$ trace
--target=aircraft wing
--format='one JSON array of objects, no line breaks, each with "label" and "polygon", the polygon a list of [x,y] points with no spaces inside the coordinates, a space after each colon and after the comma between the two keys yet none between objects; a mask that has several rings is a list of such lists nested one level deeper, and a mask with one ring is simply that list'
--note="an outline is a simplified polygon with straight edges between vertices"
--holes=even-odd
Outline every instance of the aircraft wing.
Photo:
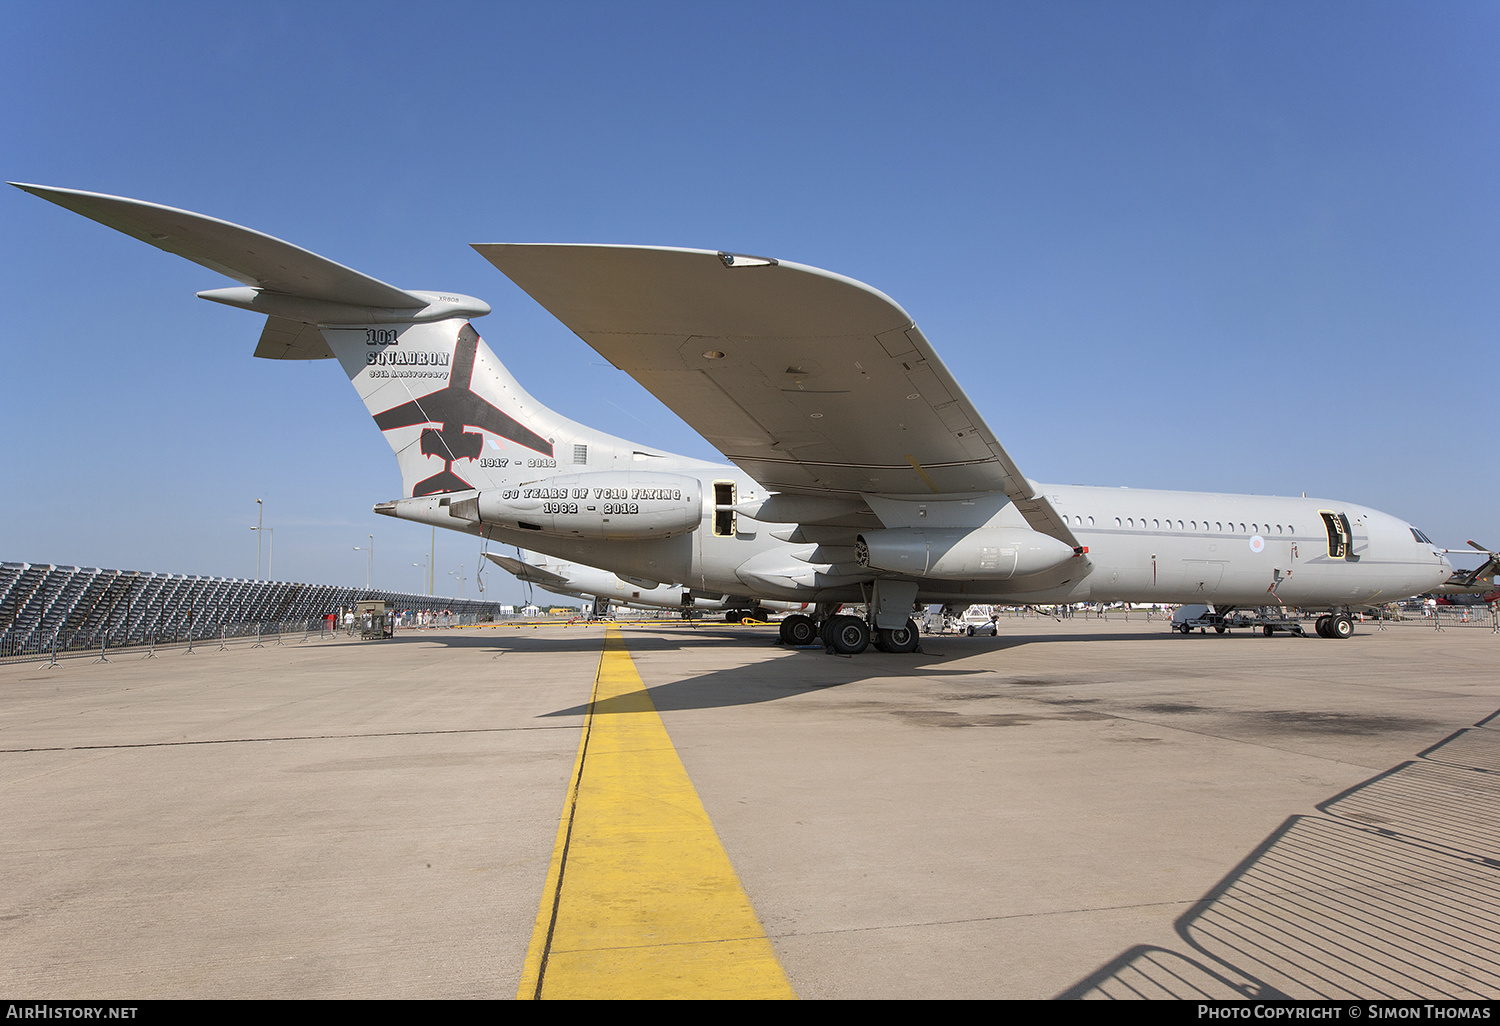
[{"label": "aircraft wing", "polygon": [[1076,546],[1070,531],[1017,468],[907,312],[883,293],[844,276],[789,262],[702,250],[592,245],[475,245],[476,250],[608,360],[628,373],[751,476],[770,490],[806,494],[921,495],[1004,491],[1034,528]]},{"label": "aircraft wing", "polygon": [[517,559],[485,551],[484,556],[520,580],[546,588],[555,588],[566,587],[569,582],[568,578]]}]

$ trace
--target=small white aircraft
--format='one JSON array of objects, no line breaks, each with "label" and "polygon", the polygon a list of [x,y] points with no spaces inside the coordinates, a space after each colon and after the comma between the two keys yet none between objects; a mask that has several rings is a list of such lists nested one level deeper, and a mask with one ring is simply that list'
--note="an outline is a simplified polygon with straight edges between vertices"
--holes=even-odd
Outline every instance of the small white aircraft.
[{"label": "small white aircraft", "polygon": [[[919,644],[912,612],[919,604],[1212,603],[1218,611],[1279,604],[1324,611],[1318,633],[1347,638],[1354,630],[1350,610],[1428,592],[1450,578],[1451,566],[1424,535],[1398,518],[1343,501],[1039,484],[1023,476],[908,314],[881,291],[837,274],[776,259],[712,251],[591,245],[479,245],[474,248],[613,364],[630,374],[720,450],[734,467],[675,456],[593,430],[543,406],[523,390],[470,325],[490,306],[464,295],[402,290],[267,235],[201,215],[122,197],[20,184],[19,188],[231,277],[241,286],[200,292],[199,297],[269,316],[254,355],[275,359],[338,359],[399,459],[404,497],[376,505],[378,513],[460,531],[604,569],[631,580],[817,606],[782,621],[782,639],[802,645],[819,636],[837,651],[911,651]],[[842,603],[865,603],[867,619],[835,614]]]},{"label": "small white aircraft", "polygon": [[692,612],[723,611],[727,620],[742,623],[746,618],[765,621],[775,612],[796,612],[808,608],[807,604],[759,600],[745,596],[696,593],[690,588],[642,580],[625,580],[612,572],[543,554],[518,550],[516,558],[486,551],[485,557],[520,580],[558,595],[594,600],[597,606],[605,603],[646,610],[655,609]]}]

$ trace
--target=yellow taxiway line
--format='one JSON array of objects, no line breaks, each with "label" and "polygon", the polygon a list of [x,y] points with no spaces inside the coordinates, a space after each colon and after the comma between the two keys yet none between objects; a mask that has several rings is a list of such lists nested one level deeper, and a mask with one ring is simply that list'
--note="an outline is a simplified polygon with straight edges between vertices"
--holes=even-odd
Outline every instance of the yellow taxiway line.
[{"label": "yellow taxiway line", "polygon": [[636,670],[617,626],[609,627],[538,917],[518,990],[518,998],[792,998],[796,997]]}]

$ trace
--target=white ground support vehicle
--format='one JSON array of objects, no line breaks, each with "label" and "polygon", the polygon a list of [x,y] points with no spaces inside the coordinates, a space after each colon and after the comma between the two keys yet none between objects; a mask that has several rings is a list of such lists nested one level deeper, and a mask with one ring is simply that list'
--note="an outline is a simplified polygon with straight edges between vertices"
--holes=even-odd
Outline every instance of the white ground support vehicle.
[{"label": "white ground support vehicle", "polygon": [[[1230,610],[1220,613],[1210,606],[1201,604],[1189,604],[1179,607],[1173,614],[1171,630],[1189,635],[1195,628],[1202,634],[1211,629],[1216,633],[1224,634],[1237,629],[1259,630],[1268,637],[1280,631],[1302,637],[1306,635],[1299,617],[1280,610],[1261,609],[1247,614]],[[1320,637],[1347,638],[1353,634],[1353,619],[1346,613],[1321,616],[1317,622],[1316,630]]]}]

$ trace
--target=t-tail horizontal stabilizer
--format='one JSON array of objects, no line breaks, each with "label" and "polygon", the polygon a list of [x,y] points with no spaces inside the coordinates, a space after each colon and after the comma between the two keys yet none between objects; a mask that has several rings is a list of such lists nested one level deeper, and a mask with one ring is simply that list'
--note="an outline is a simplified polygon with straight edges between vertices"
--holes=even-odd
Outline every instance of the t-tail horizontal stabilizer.
[{"label": "t-tail horizontal stabilizer", "polygon": [[491,311],[487,303],[467,296],[401,289],[266,234],[197,213],[123,197],[12,182],[18,188],[108,226],[159,249],[180,256],[232,278],[246,287],[217,289],[197,293],[201,298],[269,315],[254,355],[268,358],[301,359],[333,358],[334,354],[319,333],[306,325],[414,323],[483,315]]}]

